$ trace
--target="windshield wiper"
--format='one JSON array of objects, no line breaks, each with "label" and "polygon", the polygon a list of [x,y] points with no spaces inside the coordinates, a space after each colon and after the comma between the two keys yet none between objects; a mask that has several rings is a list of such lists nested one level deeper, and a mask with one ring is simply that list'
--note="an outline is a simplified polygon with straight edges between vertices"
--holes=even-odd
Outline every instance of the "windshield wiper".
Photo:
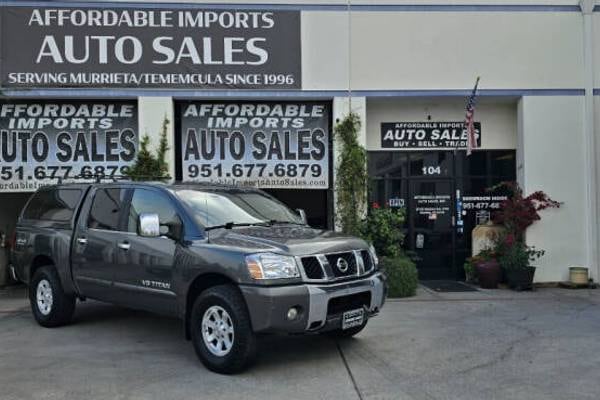
[{"label": "windshield wiper", "polygon": [[211,226],[205,228],[205,232],[206,231],[217,229],[231,229],[234,227],[241,227],[256,226],[267,227],[272,226],[276,224],[297,225],[303,226],[306,224],[290,221],[285,221],[277,220],[273,219],[268,221],[248,223],[242,223],[228,222],[224,224]]},{"label": "windshield wiper", "polygon": [[207,231],[217,229],[231,229],[234,227],[256,226],[269,226],[269,223],[265,222],[245,223],[244,223],[227,222],[227,223],[220,225],[216,225],[207,227],[203,230]]},{"label": "windshield wiper", "polygon": [[292,221],[288,221],[276,220],[272,219],[274,220],[270,220],[267,222],[271,225],[278,224],[297,225],[305,225],[305,224],[297,222]]}]

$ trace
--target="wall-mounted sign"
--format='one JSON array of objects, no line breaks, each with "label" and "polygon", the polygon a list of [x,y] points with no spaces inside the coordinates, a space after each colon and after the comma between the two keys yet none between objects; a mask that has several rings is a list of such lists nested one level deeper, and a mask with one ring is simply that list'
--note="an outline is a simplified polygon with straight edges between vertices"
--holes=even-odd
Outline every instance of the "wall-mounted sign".
[{"label": "wall-mounted sign", "polygon": [[114,101],[86,102],[61,102],[41,101],[0,104],[0,192],[34,191],[41,185],[93,175],[103,177],[122,175],[135,158],[138,140],[137,129],[137,104],[133,102]]},{"label": "wall-mounted sign", "polygon": [[325,103],[306,102],[258,103],[210,103],[192,102],[179,104],[179,113],[181,120],[181,149],[183,180],[247,185],[265,188],[329,189],[329,105]]},{"label": "wall-mounted sign", "polygon": [[96,88],[119,87],[144,88],[241,89],[296,89],[301,87],[300,12],[281,10],[214,10],[203,8],[122,8],[6,6],[0,8],[0,17],[3,25],[0,39],[1,83],[6,88],[57,87],[91,87]]},{"label": "wall-mounted sign", "polygon": [[[387,123],[381,123],[381,148],[406,149],[447,149],[466,148],[467,144],[467,134],[463,122],[395,122]],[[478,122],[474,122],[478,147],[481,146],[481,124]]]}]

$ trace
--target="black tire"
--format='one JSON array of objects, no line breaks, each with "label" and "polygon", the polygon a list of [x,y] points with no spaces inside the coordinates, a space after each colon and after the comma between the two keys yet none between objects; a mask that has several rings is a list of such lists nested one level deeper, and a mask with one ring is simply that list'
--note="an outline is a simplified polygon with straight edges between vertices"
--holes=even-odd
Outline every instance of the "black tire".
[{"label": "black tire", "polygon": [[[56,270],[53,266],[43,266],[36,270],[30,282],[29,289],[29,295],[30,303],[35,320],[42,326],[50,328],[64,325],[70,322],[74,313],[76,301],[75,295],[69,295],[64,292]],[[38,304],[37,297],[38,286],[41,281],[46,281],[47,287],[51,290],[52,300],[51,306],[47,310],[42,310]]]},{"label": "black tire", "polygon": [[353,327],[345,330],[339,329],[333,330],[325,333],[331,337],[341,339],[350,338],[354,336],[360,332],[366,327],[367,323],[365,321],[365,323],[359,326]]},{"label": "black tire", "polygon": [[[232,374],[240,372],[254,361],[256,353],[256,336],[252,329],[250,317],[244,300],[238,289],[232,285],[219,285],[206,290],[197,297],[193,304],[190,324],[192,341],[197,355],[203,364],[211,371],[224,374]],[[227,354],[220,356],[213,354],[204,341],[202,330],[202,321],[206,312],[213,306],[218,306],[225,310],[230,317],[233,327],[233,342],[232,346]]]}]

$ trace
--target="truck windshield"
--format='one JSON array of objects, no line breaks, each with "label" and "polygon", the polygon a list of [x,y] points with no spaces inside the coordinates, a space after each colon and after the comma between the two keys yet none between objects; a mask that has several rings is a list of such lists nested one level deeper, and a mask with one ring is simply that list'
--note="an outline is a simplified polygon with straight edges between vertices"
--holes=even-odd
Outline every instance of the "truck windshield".
[{"label": "truck windshield", "polygon": [[286,223],[290,224],[302,224],[301,218],[294,212],[280,202],[262,192],[241,191],[205,191],[182,189],[175,191],[181,200],[191,209],[197,222],[206,228],[228,225],[228,224],[241,225]]}]

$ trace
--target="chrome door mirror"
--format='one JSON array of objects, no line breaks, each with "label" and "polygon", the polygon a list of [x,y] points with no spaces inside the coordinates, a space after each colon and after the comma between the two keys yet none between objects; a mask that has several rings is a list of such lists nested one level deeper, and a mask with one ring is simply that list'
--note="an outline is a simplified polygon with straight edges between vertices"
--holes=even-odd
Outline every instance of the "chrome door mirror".
[{"label": "chrome door mirror", "polygon": [[152,213],[142,213],[139,215],[138,228],[138,234],[143,237],[160,237],[160,225],[159,218],[158,214]]},{"label": "chrome door mirror", "polygon": [[305,210],[301,209],[296,209],[297,212],[301,219],[304,224],[307,224],[307,216]]}]

